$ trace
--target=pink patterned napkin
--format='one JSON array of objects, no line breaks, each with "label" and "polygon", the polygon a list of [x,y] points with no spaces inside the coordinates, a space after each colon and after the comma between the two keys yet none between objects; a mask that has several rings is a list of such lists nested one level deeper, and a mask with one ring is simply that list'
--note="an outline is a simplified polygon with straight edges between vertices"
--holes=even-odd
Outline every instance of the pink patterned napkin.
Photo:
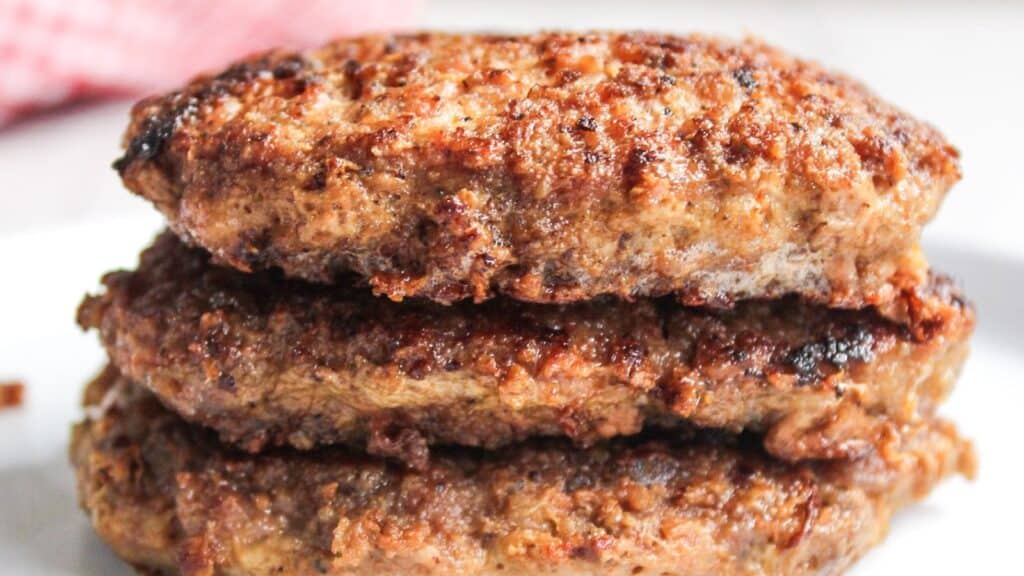
[{"label": "pink patterned napkin", "polygon": [[315,45],[333,37],[369,31],[405,28],[413,23],[424,0],[0,0],[0,126],[20,115],[77,99],[137,95],[170,87],[199,72],[215,68],[248,53],[276,46],[299,47]]}]

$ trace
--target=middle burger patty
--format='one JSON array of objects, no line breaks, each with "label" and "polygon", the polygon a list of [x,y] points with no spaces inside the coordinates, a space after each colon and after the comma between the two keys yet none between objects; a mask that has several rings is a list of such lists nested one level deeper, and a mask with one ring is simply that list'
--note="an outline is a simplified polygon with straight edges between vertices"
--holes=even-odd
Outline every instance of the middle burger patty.
[{"label": "middle burger patty", "polygon": [[108,273],[105,294],[87,298],[78,313],[81,326],[97,328],[116,368],[148,388],[186,419],[214,428],[224,440],[254,452],[269,444],[290,444],[299,448],[338,442],[365,444],[369,451],[423,464],[430,443],[450,443],[492,448],[538,435],[565,435],[584,445],[604,437],[638,432],[644,425],[683,425],[763,432],[767,451],[783,459],[848,457],[863,453],[894,427],[930,413],[951,387],[966,353],[966,340],[973,326],[973,312],[946,280],[937,277],[921,291],[903,295],[907,310],[928,309],[926,325],[908,327],[886,320],[872,310],[832,310],[793,299],[742,302],[729,311],[683,307],[670,300],[602,300],[562,306],[527,304],[505,299],[449,306],[413,300],[397,303],[374,297],[366,287],[328,288],[285,279],[274,273],[247,274],[214,266],[205,252],[187,247],[167,232],[143,254],[137,271]]}]

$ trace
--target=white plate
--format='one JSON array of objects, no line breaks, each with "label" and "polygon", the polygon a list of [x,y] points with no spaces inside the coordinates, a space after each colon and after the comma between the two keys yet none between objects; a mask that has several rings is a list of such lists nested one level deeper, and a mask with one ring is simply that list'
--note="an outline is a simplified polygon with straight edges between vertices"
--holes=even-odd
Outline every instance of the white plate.
[{"label": "white plate", "polygon": [[[21,408],[0,413],[0,573],[29,576],[82,574],[91,576],[130,574],[96,538],[76,504],[72,475],[65,456],[69,427],[79,415],[78,403],[83,383],[104,364],[104,357],[94,334],[84,334],[74,325],[74,311],[84,292],[96,289],[99,273],[116,267],[133,266],[138,252],[161,226],[156,214],[139,218],[114,220],[0,238],[0,259],[5,269],[0,289],[0,379],[17,377],[27,381],[27,402]],[[981,460],[980,477],[973,485],[957,479],[942,486],[929,500],[899,515],[887,542],[863,560],[852,573],[858,575],[911,573],[928,574],[1012,573],[1020,562],[1015,546],[1022,511],[1017,483],[1023,469],[1015,425],[1024,402],[1024,388],[1019,383],[1024,366],[1017,329],[1024,325],[1024,311],[1016,294],[1024,282],[1024,261],[991,254],[958,250],[941,245],[929,247],[934,265],[958,276],[979,308],[980,320],[972,355],[957,391],[944,411],[978,442]]]}]

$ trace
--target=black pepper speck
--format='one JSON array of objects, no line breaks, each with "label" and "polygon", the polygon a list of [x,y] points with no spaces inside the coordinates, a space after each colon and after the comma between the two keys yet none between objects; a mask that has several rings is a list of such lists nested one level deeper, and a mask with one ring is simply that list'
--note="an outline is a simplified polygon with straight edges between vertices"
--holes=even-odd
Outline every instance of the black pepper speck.
[{"label": "black pepper speck", "polygon": [[746,66],[733,70],[733,77],[745,90],[750,91],[757,87],[757,82],[754,77],[752,69]]}]

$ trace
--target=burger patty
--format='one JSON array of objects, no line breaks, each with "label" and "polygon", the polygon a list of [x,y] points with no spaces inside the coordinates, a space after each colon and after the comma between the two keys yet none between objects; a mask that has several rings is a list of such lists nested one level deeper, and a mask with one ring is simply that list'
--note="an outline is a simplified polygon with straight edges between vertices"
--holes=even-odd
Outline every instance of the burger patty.
[{"label": "burger patty", "polygon": [[784,459],[852,457],[864,453],[891,428],[931,414],[950,389],[965,357],[974,313],[947,281],[937,277],[923,290],[904,294],[907,310],[928,309],[929,320],[909,326],[888,321],[872,310],[833,310],[794,299],[743,302],[728,310],[686,308],[670,299],[604,300],[568,305],[537,305],[499,297],[479,306],[466,302],[449,307],[418,299],[396,304],[350,284],[329,287],[285,279],[275,272],[247,274],[211,264],[207,252],[187,247],[167,232],[142,254],[138,270],[105,275],[106,293],[86,298],[79,311],[79,324],[97,329],[115,366],[189,420],[214,428],[223,439],[250,451],[285,443],[304,449],[320,444],[351,443],[419,465],[425,462],[428,444],[447,443],[493,448],[537,435],[566,435],[584,446],[607,436],[636,433],[645,425],[692,425],[763,433],[768,451]]},{"label": "burger patty", "polygon": [[884,450],[861,459],[787,465],[772,459],[744,440],[717,435],[666,440],[630,438],[580,451],[557,441],[530,443],[492,453],[460,448],[437,450],[424,470],[416,471],[339,448],[304,453],[282,450],[252,456],[220,447],[206,431],[189,426],[110,368],[86,392],[93,417],[75,428],[71,449],[81,503],[99,534],[125,560],[150,573],[197,575],[420,574],[675,574],[683,576],[835,575],[884,537],[892,511],[924,495],[947,474],[973,470],[972,450],[947,423],[921,423],[892,436]]},{"label": "burger patty", "polygon": [[918,246],[919,231],[959,175],[958,154],[936,130],[881,101],[857,82],[757,42],[642,33],[545,33],[523,36],[421,34],[343,39],[304,53],[273,52],[237,63],[218,75],[200,77],[178,91],[142,101],[133,110],[124,156],[115,163],[127,187],[155,203],[182,237],[211,251],[220,261],[244,270],[278,266],[289,276],[330,283],[346,270],[361,274],[375,290],[396,300],[416,295],[447,303],[466,298],[481,301],[497,293],[532,302],[565,303],[607,294],[628,298],[676,293],[684,304],[726,304],[743,298],[772,298],[791,293],[836,307],[886,306],[905,289],[926,281],[926,265]]}]

